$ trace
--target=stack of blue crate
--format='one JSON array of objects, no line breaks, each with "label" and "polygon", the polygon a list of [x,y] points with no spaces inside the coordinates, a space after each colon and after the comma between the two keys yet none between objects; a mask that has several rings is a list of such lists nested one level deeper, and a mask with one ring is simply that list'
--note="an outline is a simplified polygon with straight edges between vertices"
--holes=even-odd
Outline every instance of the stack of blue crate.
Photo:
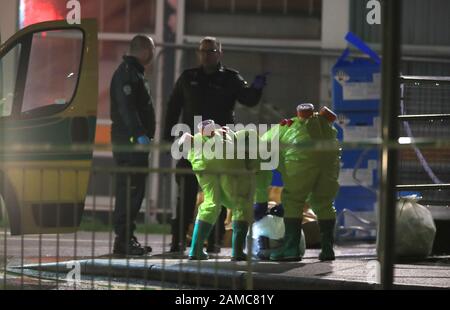
[{"label": "stack of blue crate", "polygon": [[[381,78],[380,67],[381,61],[377,54],[351,32],[346,35],[347,41],[369,57],[367,58],[351,58],[349,49],[345,50],[332,69],[333,88],[332,93],[333,109],[339,117],[336,126],[340,141],[349,142],[367,142],[380,136],[379,117],[379,111],[381,92]],[[379,182],[378,178],[379,152],[377,148],[364,148],[350,149],[343,149],[339,182],[340,190],[335,202],[335,206],[338,213],[350,213],[370,221],[376,221],[376,214],[377,194]],[[338,225],[347,226],[351,224],[342,222]],[[367,234],[374,238],[373,231]],[[344,222],[346,217],[342,217]]]}]

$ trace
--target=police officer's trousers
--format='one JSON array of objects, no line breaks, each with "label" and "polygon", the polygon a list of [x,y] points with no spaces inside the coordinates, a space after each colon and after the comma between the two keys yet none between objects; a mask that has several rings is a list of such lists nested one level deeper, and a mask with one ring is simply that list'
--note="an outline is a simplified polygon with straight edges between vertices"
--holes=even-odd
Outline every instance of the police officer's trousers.
[{"label": "police officer's trousers", "polygon": [[[124,241],[128,240],[133,236],[136,225],[135,223],[145,195],[145,191],[147,175],[147,172],[137,173],[121,172],[115,174],[115,204],[113,218],[114,230],[117,237]],[[122,168],[148,168],[148,152],[117,152],[113,150],[114,159],[117,167]]]}]

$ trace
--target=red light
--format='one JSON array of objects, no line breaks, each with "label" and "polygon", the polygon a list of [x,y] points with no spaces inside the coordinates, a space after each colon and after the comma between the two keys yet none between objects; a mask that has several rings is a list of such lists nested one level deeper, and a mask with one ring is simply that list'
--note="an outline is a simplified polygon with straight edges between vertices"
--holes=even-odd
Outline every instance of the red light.
[{"label": "red light", "polygon": [[23,27],[33,24],[41,22],[55,20],[59,20],[63,19],[63,15],[59,11],[56,4],[52,3],[52,1],[44,0],[22,0],[21,7],[23,10]]}]

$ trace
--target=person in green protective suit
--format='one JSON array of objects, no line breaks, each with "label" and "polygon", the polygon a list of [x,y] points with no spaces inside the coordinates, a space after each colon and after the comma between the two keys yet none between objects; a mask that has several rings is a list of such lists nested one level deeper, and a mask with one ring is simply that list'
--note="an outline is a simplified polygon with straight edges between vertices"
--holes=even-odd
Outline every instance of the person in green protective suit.
[{"label": "person in green protective suit", "polygon": [[[236,146],[236,142],[248,135],[248,131],[234,132],[226,128],[217,130],[212,120],[206,120],[199,125],[200,132],[191,137],[192,146],[188,153],[188,159],[191,163],[200,186],[204,194],[204,200],[199,207],[193,233],[189,259],[194,260],[208,260],[208,255],[203,249],[204,242],[208,237],[220,213],[220,209],[222,205],[232,210],[232,261],[246,260],[244,249],[248,226],[252,218],[252,208],[255,186],[247,176],[227,174],[223,171],[242,171],[251,169],[252,163],[248,158],[240,159],[234,154],[237,148],[233,147],[229,148],[231,143]],[[226,151],[232,149],[233,156],[226,156]],[[216,150],[218,146],[222,146],[222,150]]]},{"label": "person in green protective suit", "polygon": [[[336,214],[333,203],[339,189],[338,178],[340,167],[340,151],[336,137],[338,133],[332,124],[337,117],[332,111],[325,107],[321,109],[320,113],[314,113],[314,106],[310,104],[302,104],[297,107],[297,117],[283,120],[280,124],[272,128],[261,137],[261,141],[269,141],[279,138],[280,148],[280,164],[278,168],[282,175],[284,186],[282,194],[282,203],[284,208],[285,236],[283,245],[279,250],[272,253],[270,259],[276,261],[297,261],[301,260],[299,247],[301,235],[301,225],[304,206],[306,202],[310,204],[318,219],[321,237],[321,251],[318,258],[323,261],[335,259],[333,247],[334,241],[334,230],[336,219]],[[270,184],[271,176],[271,171],[258,171],[256,183],[257,185],[254,208],[255,216],[266,212],[268,199],[267,188]],[[317,150],[317,142],[323,142],[325,147]]]}]

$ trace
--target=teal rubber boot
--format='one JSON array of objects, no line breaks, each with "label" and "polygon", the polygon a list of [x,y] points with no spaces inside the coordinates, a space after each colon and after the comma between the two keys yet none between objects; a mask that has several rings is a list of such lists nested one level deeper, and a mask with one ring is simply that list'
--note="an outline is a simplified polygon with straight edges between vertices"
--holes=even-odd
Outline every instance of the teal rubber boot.
[{"label": "teal rubber boot", "polygon": [[246,238],[248,230],[248,223],[244,221],[232,221],[232,250],[231,261],[246,261],[247,257],[243,250],[244,250]]},{"label": "teal rubber boot", "polygon": [[335,260],[335,254],[333,249],[334,241],[334,232],[336,219],[332,220],[323,220],[318,222],[320,230],[321,246],[321,251],[319,255],[319,261],[330,261]]},{"label": "teal rubber boot", "polygon": [[207,260],[209,257],[207,253],[203,250],[203,246],[205,241],[209,235],[213,225],[198,219],[195,223],[191,244],[189,256],[189,260]]},{"label": "teal rubber boot", "polygon": [[301,261],[300,249],[301,229],[301,219],[295,218],[284,218],[285,228],[285,235],[282,247],[279,249],[272,252],[270,256],[270,260],[275,261]]}]

